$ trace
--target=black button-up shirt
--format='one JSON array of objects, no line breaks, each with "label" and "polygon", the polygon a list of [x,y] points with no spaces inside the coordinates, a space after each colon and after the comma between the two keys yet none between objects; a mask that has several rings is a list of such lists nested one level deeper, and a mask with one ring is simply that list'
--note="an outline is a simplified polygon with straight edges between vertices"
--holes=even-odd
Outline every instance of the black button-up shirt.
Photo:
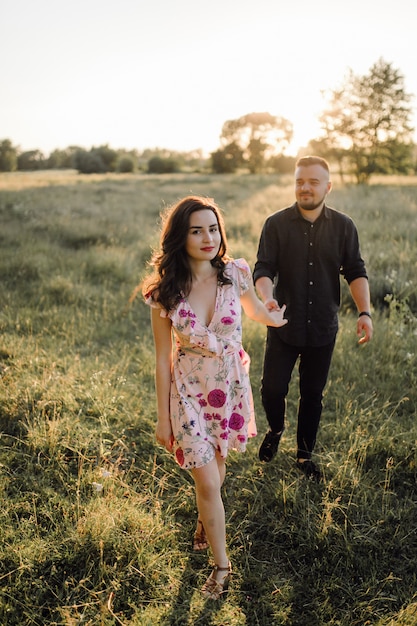
[{"label": "black button-up shirt", "polygon": [[335,338],[338,328],[338,312],[340,304],[340,274],[344,277],[348,283],[359,277],[367,277],[365,264],[361,256],[357,229],[352,219],[346,215],[326,206],[318,218],[312,223],[304,219],[296,203],[292,206],[279,211],[268,217],[264,224],[259,244],[257,260],[253,274],[254,282],[262,276],[268,276],[274,283],[274,296],[280,305],[287,304],[285,316],[288,320],[288,324],[281,328],[273,330],[278,332],[284,341],[294,346],[319,346],[328,344]]}]

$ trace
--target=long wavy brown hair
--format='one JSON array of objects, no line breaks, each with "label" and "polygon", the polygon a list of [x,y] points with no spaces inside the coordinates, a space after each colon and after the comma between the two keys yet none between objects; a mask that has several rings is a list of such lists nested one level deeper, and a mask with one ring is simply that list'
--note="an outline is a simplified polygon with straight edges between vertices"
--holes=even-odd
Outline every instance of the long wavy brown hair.
[{"label": "long wavy brown hair", "polygon": [[217,206],[213,199],[199,196],[187,196],[168,208],[163,217],[163,224],[160,239],[160,248],[153,255],[149,265],[155,270],[142,284],[142,293],[145,298],[150,296],[168,312],[175,307],[182,297],[187,296],[191,290],[192,278],[191,270],[186,249],[186,242],[188,234],[191,214],[197,211],[208,209],[212,211],[216,218],[221,238],[219,249],[215,258],[211,260],[211,265],[217,269],[218,281],[222,284],[231,284],[230,280],[225,274],[226,262],[231,259],[227,254],[227,242],[221,209]]}]

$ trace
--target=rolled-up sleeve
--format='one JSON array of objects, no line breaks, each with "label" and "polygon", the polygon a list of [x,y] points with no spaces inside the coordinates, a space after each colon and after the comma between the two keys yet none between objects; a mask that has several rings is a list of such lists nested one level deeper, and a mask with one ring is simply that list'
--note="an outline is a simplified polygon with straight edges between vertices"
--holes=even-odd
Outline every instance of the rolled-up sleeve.
[{"label": "rolled-up sleeve", "polygon": [[341,273],[348,283],[349,284],[354,280],[360,277],[368,278],[365,263],[361,255],[358,233],[357,229],[354,223],[351,219],[346,219],[346,225],[345,248],[343,263],[341,267]]},{"label": "rolled-up sleeve", "polygon": [[262,277],[267,277],[274,281],[277,273],[277,261],[279,250],[279,234],[276,227],[270,216],[265,222],[261,234],[259,242],[257,257],[253,272],[253,280],[256,284],[256,280]]}]

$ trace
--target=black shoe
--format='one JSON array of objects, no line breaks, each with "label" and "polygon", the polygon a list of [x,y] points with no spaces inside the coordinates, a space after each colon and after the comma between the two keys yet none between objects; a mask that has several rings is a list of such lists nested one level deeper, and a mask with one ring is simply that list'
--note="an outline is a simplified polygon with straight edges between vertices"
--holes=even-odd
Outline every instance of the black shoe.
[{"label": "black shoe", "polygon": [[259,459],[264,462],[270,462],[276,454],[278,449],[279,444],[283,431],[283,430],[279,433],[273,433],[270,431],[267,433],[260,447],[259,452]]},{"label": "black shoe", "polygon": [[296,465],[299,470],[308,478],[319,483],[321,479],[321,475],[320,471],[314,463],[314,462],[309,459],[301,462],[297,459]]}]

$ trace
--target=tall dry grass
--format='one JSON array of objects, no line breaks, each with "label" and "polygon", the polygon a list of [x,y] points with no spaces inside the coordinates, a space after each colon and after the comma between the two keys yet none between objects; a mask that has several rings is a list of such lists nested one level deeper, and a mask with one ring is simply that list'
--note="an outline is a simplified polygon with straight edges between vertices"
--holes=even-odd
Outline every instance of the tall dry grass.
[{"label": "tall dry grass", "polygon": [[[254,263],[260,227],[267,214],[293,201],[292,180],[268,176],[83,176],[68,174],[0,175],[1,254],[0,263],[0,422],[1,426],[0,623],[10,625],[208,625],[253,626],[271,624],[345,626],[409,626],[416,622],[417,499],[416,494],[416,374],[417,328],[416,277],[417,188],[411,178],[362,188],[335,186],[329,203],[351,215],[358,225],[370,275],[376,334],[370,346],[357,347],[355,316],[346,288],[343,292],[341,326],[325,398],[325,407],[316,452],[326,480],[318,486],[303,479],[294,468],[297,380],[294,376],[288,400],[288,422],[278,457],[270,466],[258,463],[256,440],[244,456],[231,454],[224,491],[228,538],[234,571],[231,589],[223,603],[205,604],[197,592],[208,572],[207,558],[189,550],[196,514],[192,481],[154,441],[155,402],[153,382],[153,350],[148,309],[138,298],[129,308],[128,298],[145,270],[152,246],[157,242],[160,210],[188,192],[211,196],[224,208],[231,253]],[[258,394],[265,330],[249,320],[244,321],[245,346],[252,356],[252,377],[260,433],[267,429]]]}]

